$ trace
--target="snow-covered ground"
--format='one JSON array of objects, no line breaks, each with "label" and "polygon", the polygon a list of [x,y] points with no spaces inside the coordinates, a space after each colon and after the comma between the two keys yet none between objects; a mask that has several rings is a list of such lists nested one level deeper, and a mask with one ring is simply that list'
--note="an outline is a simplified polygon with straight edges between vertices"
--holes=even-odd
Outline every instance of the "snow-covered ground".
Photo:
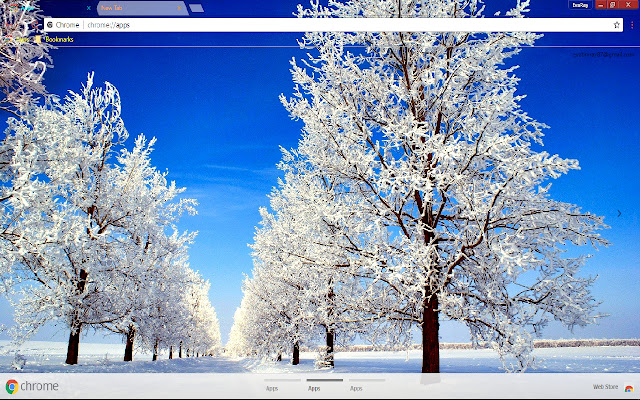
[{"label": "snow-covered ground", "polygon": [[[539,362],[539,367],[531,372],[640,372],[640,347],[613,347],[549,348],[535,350],[534,354]],[[361,352],[337,353],[335,357],[335,372],[362,373],[383,373],[387,372],[402,373],[420,372],[421,363],[420,351],[415,350],[407,352]],[[502,364],[494,351],[486,349],[480,350],[441,350],[440,354],[441,372],[452,373],[481,373],[504,372],[501,368]],[[277,363],[255,363],[249,367],[254,372],[267,372],[271,373],[288,372],[314,372],[314,354],[303,353],[300,366],[291,366],[287,362]]]},{"label": "snow-covered ground", "polygon": [[[31,341],[26,343],[18,350],[19,354],[26,358],[26,363],[20,372],[31,373],[52,372],[56,373],[67,372],[87,373],[98,372],[128,373],[133,372],[141,373],[160,372],[168,373],[181,372],[195,373],[202,372],[229,372],[234,373],[249,372],[239,361],[224,357],[177,358],[177,351],[173,354],[177,359],[167,360],[168,355],[164,353],[158,361],[152,363],[152,355],[134,351],[134,362],[123,362],[124,344],[112,344],[80,343],[80,349],[78,365],[71,366],[64,363],[66,356],[67,343],[61,342]],[[10,349],[9,342],[0,341],[0,372],[16,372],[12,365],[15,358],[15,352]]]},{"label": "snow-covered ground", "polygon": [[[20,348],[19,353],[26,358],[26,363],[21,371],[29,373],[52,372],[114,372],[121,373],[164,372],[209,373],[213,372],[230,373],[252,372],[259,373],[328,372],[341,373],[409,373],[420,372],[420,351],[398,352],[350,352],[336,353],[334,370],[314,370],[315,353],[301,353],[301,365],[291,366],[286,358],[281,362],[264,362],[251,359],[238,359],[221,356],[213,357],[187,358],[168,360],[165,353],[159,361],[152,362],[149,354],[135,353],[133,362],[126,363],[122,361],[124,346],[120,344],[105,344],[81,343],[78,366],[65,365],[66,343],[56,342],[27,342]],[[534,353],[539,363],[539,367],[528,372],[593,372],[640,373],[640,346],[603,347],[574,347],[536,349]],[[476,372],[480,373],[501,372],[501,363],[494,351],[484,350],[441,350],[441,372]],[[0,373],[16,372],[12,365],[15,357],[13,352],[8,353],[8,342],[0,342]]]}]

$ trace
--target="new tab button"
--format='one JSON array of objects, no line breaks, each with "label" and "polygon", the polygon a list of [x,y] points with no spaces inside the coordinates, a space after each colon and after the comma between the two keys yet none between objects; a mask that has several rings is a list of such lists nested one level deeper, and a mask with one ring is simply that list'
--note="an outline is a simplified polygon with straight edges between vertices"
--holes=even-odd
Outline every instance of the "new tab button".
[{"label": "new tab button", "polygon": [[593,5],[593,1],[591,0],[569,0],[568,5],[569,9],[574,10],[585,10],[592,9]]}]

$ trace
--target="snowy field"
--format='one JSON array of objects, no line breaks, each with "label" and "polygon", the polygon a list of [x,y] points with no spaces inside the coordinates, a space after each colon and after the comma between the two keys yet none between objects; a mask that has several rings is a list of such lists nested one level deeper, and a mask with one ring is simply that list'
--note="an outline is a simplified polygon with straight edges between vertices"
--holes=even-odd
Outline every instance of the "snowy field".
[{"label": "snowy field", "polygon": [[[538,368],[528,372],[640,372],[640,347],[620,347],[555,348],[537,349],[533,352],[540,363]],[[335,359],[335,372],[354,373],[411,373],[420,372],[421,362],[419,349],[408,352],[364,352],[337,353]],[[501,368],[502,364],[494,351],[486,349],[479,350],[440,350],[441,373],[486,373],[503,372]],[[253,372],[267,372],[272,373],[287,372],[314,372],[314,354],[302,354],[301,366],[293,366],[286,363],[256,363],[250,367]]]},{"label": "snowy field", "polygon": [[[18,352],[27,359],[21,372],[30,373],[53,372],[82,372],[145,373],[149,372],[182,373],[239,373],[243,372],[270,373],[323,372],[314,369],[314,353],[301,353],[301,365],[291,366],[286,358],[281,362],[264,362],[251,359],[240,359],[221,356],[213,357],[187,358],[168,360],[165,353],[159,361],[152,362],[150,354],[135,353],[133,362],[122,362],[124,346],[120,344],[105,344],[81,343],[79,364],[74,366],[65,365],[66,343],[58,342],[27,342]],[[640,373],[640,346],[604,346],[600,347],[573,347],[536,349],[534,353],[539,363],[539,367],[528,372],[591,372]],[[420,351],[405,352],[345,352],[335,354],[335,370],[322,370],[327,372],[342,373],[414,373],[420,371]],[[500,362],[495,352],[483,349],[479,350],[441,350],[441,372],[481,373],[502,372]],[[0,373],[17,372],[13,367],[14,353],[7,350],[7,342],[0,342]]]}]

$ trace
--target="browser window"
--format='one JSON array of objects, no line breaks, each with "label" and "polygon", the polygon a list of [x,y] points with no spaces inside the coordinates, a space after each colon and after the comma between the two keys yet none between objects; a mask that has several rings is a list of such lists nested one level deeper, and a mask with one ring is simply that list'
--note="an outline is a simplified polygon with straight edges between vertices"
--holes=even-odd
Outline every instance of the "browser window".
[{"label": "browser window", "polygon": [[9,395],[39,397],[100,397],[367,398],[634,398],[640,384],[638,198],[638,133],[639,1],[400,0],[258,1],[8,1],[0,3],[0,125],[0,270],[1,286],[0,369]]}]

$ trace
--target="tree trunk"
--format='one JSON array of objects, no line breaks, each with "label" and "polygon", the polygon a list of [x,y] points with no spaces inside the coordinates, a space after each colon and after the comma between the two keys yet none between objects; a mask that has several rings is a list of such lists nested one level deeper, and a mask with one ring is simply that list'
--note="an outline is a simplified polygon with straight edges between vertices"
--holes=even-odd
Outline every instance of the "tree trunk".
[{"label": "tree trunk", "polygon": [[135,329],[131,324],[126,335],[127,342],[126,340],[126,345],[124,357],[124,361],[132,361],[133,359],[133,350],[135,333]]},{"label": "tree trunk", "polygon": [[282,361],[282,353],[278,353],[276,360],[277,361],[279,362]]},{"label": "tree trunk", "polygon": [[298,365],[300,361],[300,354],[299,343],[297,340],[294,344],[293,348],[292,365]]},{"label": "tree trunk", "polygon": [[422,337],[422,373],[439,373],[439,316],[438,307],[439,307],[437,295],[433,294],[430,299],[426,299],[423,308]]},{"label": "tree trunk", "polygon": [[182,341],[180,341],[179,348],[179,358],[182,358]]},{"label": "tree trunk", "polygon": [[173,346],[170,346],[169,357],[169,359],[173,359]]},{"label": "tree trunk", "polygon": [[326,345],[327,349],[326,360],[328,366],[334,367],[334,343],[335,333],[333,329],[327,327],[326,330]]},{"label": "tree trunk", "polygon": [[[79,343],[82,324],[80,321],[78,310],[74,310],[72,317],[71,330],[69,338],[66,362],[67,364],[74,365],[78,363],[79,347]],[[81,268],[79,276],[79,279],[76,285],[76,293],[81,294],[84,292],[88,275],[87,271]]]},{"label": "tree trunk", "polygon": [[[326,350],[325,361],[327,366],[334,367],[334,346],[335,332],[332,325],[330,324],[325,325],[326,335]],[[331,321],[333,315],[333,309],[335,294],[333,289],[332,280],[331,278],[329,281],[329,291],[327,297],[329,305],[327,316]]]},{"label": "tree trunk", "polygon": [[79,347],[79,342],[81,330],[81,325],[77,323],[77,326],[71,328],[68,345],[67,355],[66,360],[66,364],[74,365],[78,363]]},{"label": "tree trunk", "polygon": [[153,353],[152,361],[156,361],[158,356],[158,351],[159,341],[157,338],[154,344]]}]

